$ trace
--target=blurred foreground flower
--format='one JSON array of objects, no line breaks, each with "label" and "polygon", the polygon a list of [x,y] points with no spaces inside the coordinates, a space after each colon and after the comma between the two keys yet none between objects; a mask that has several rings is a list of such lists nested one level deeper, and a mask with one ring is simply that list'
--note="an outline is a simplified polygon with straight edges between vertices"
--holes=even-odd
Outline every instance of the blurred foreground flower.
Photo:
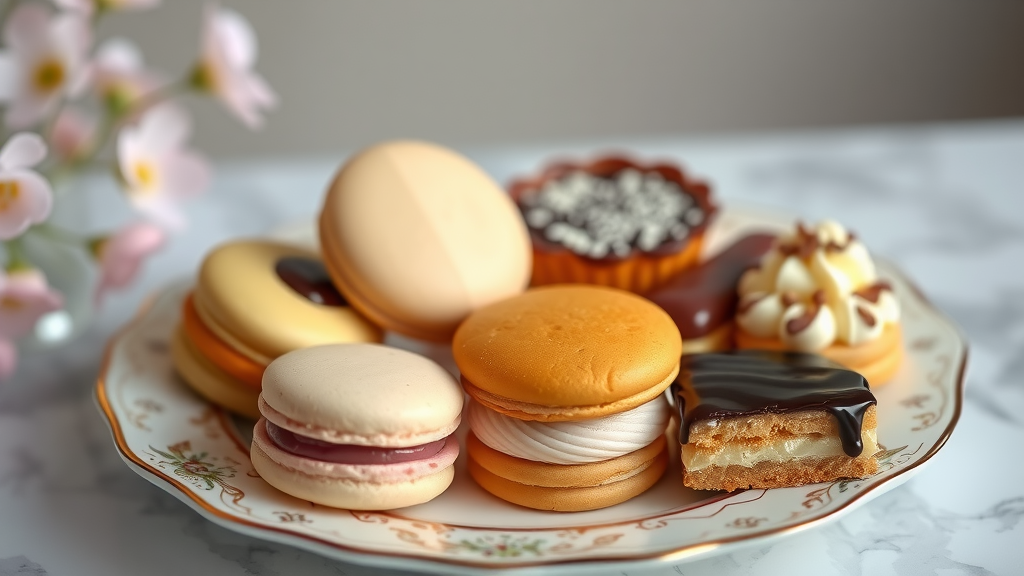
[{"label": "blurred foreground flower", "polygon": [[17,133],[0,150],[0,240],[8,240],[19,236],[33,224],[44,221],[48,216],[52,207],[52,192],[49,182],[38,173],[30,169],[46,157],[46,145],[40,136],[30,133]]},{"label": "blurred foreground flower", "polygon": [[143,9],[155,7],[160,4],[160,0],[54,0],[55,4],[65,9],[79,11],[86,14],[92,14],[95,10],[108,11],[130,9]]},{"label": "blurred foreground flower", "polygon": [[3,29],[4,42],[11,51],[15,78],[0,80],[13,83],[14,89],[4,118],[7,125],[15,129],[26,128],[42,120],[54,110],[63,96],[77,93],[82,87],[80,80],[91,36],[86,20],[80,14],[68,12],[56,15],[39,5],[25,4],[15,7]]},{"label": "blurred foreground flower", "polygon": [[53,148],[52,152],[61,160],[67,162],[74,162],[85,157],[94,146],[98,127],[95,119],[74,108],[66,107],[58,114],[50,135],[50,140]]},{"label": "blurred foreground flower", "polygon": [[249,23],[239,14],[231,10],[212,5],[206,7],[204,14],[203,33],[200,60],[195,69],[192,80],[197,87],[213,94],[225,104],[229,110],[251,128],[259,128],[263,121],[260,112],[276,105],[276,96],[260,75],[253,71],[257,55],[257,45],[255,35]]},{"label": "blurred foreground flower", "polygon": [[[36,0],[10,0],[0,11],[0,101],[3,123],[0,135],[32,126],[38,133],[15,133],[0,150],[0,381],[12,374],[17,361],[17,340],[31,333],[38,338],[53,317],[63,322],[59,336],[49,335],[50,344],[70,337],[83,308],[75,303],[97,303],[110,291],[127,286],[137,275],[145,259],[167,243],[167,229],[185,225],[179,202],[203,191],[211,180],[209,164],[186,144],[191,131],[190,117],[171,100],[190,90],[216,98],[251,128],[262,124],[262,112],[276,103],[274,92],[254,70],[257,48],[252,28],[239,14],[213,4],[204,8],[202,50],[197,64],[175,82],[145,68],[140,50],[127,39],[108,39],[90,56],[93,29],[98,21],[120,10],[149,8],[159,4],[159,0],[53,0],[62,11],[55,13]],[[89,167],[110,167],[129,204],[145,217],[110,234],[85,232],[89,222],[77,217],[74,231],[47,220],[64,187],[50,188]],[[93,279],[82,251],[90,251],[100,269],[95,287],[86,282]],[[43,270],[67,292],[66,298],[48,285]],[[105,155],[113,147],[113,163]],[[40,324],[40,318],[59,309]],[[75,261],[83,265],[75,272]]]},{"label": "blurred foreground flower", "polygon": [[33,269],[15,269],[4,276],[0,275],[0,340],[9,340],[18,338],[30,332],[39,318],[45,314],[59,309],[62,304],[62,296],[50,288],[41,272]]},{"label": "blurred foreground flower", "polygon": [[193,196],[203,191],[209,183],[210,173],[208,165],[202,157],[184,147],[191,129],[189,117],[178,108],[168,103],[146,112],[137,125],[124,128],[119,135],[117,145],[118,164],[131,202],[136,208],[149,217],[170,227],[178,228],[185,222],[177,206],[179,200]]},{"label": "blurred foreground flower", "polygon": [[93,251],[99,263],[101,275],[94,299],[98,303],[110,289],[123,288],[133,281],[146,257],[159,250],[166,242],[166,234],[160,227],[144,222],[137,222],[124,227],[111,237],[98,240],[93,243]]},{"label": "blurred foreground flower", "polygon": [[113,116],[118,117],[129,111],[133,103],[137,102],[143,95],[154,92],[160,84],[160,77],[144,68],[142,55],[136,45],[129,41],[121,38],[114,38],[104,42],[98,49],[96,56],[90,67],[90,79],[93,83],[95,91],[99,99]]}]

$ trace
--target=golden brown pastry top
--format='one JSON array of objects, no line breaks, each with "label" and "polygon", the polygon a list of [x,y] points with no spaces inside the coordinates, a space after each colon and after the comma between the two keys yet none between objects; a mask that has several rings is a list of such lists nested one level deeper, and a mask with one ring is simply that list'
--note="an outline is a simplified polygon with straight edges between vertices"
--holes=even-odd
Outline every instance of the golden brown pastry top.
[{"label": "golden brown pastry top", "polygon": [[616,402],[639,394],[656,386],[667,387],[667,379],[678,370],[682,344],[678,329],[666,313],[648,300],[625,291],[589,285],[558,285],[532,289],[519,296],[475,310],[459,327],[453,340],[453,354],[464,378],[483,391],[519,402],[551,406],[592,406]]}]

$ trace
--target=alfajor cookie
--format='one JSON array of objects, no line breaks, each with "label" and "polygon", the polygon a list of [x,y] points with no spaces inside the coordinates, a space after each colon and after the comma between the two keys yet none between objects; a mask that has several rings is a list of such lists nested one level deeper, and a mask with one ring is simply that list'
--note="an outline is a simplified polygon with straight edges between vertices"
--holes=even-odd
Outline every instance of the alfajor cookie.
[{"label": "alfajor cookie", "polygon": [[669,419],[668,403],[662,393],[677,375],[681,348],[679,333],[668,314],[641,297],[615,289],[582,285],[561,285],[531,289],[522,295],[477,310],[455,331],[453,354],[462,375],[462,385],[472,398],[468,413],[470,428],[468,447],[470,473],[481,486],[498,497],[523,506],[554,511],[582,511],[613,505],[638,495],[654,484],[664,471],[667,462],[664,435]]},{"label": "alfajor cookie", "polygon": [[527,229],[513,202],[483,170],[452,150],[424,142],[398,141],[378,144],[351,158],[339,171],[327,193],[319,220],[320,247],[331,275],[341,291],[362,313],[384,328],[418,339],[447,341],[461,321],[476,308],[522,293],[530,279],[531,249]]},{"label": "alfajor cookie", "polygon": [[339,344],[314,347],[291,352],[275,360],[266,370],[258,408],[263,415],[254,428],[251,456],[253,466],[263,479],[281,491],[322,505],[358,510],[378,510],[405,507],[429,501],[443,492],[452,483],[459,444],[453,435],[461,420],[463,393],[454,377],[435,362],[407,351],[373,344]]},{"label": "alfajor cookie", "polygon": [[739,302],[736,317],[736,346],[741,349],[786,350],[817,353],[861,374],[875,387],[885,384],[894,376],[899,367],[903,353],[901,338],[899,304],[890,284],[878,278],[874,263],[864,245],[838,223],[825,221],[810,229],[798,223],[793,231],[779,237],[757,267],[745,273],[738,284]]},{"label": "alfajor cookie", "polygon": [[381,331],[348,305],[332,284],[319,258],[311,252],[289,245],[259,240],[241,240],[216,247],[203,261],[195,288],[183,304],[182,319],[172,343],[172,354],[179,373],[192,388],[211,401],[237,413],[258,417],[256,401],[265,367],[275,358],[293,349],[333,342],[379,342],[382,338]]}]

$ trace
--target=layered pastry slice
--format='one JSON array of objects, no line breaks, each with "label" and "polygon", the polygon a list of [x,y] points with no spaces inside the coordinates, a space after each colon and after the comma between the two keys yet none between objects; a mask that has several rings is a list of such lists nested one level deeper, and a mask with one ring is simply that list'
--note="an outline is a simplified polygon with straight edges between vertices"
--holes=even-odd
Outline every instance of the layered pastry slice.
[{"label": "layered pastry slice", "polygon": [[817,355],[789,352],[743,351],[731,353],[689,355],[682,358],[679,376],[672,389],[680,420],[680,438],[684,485],[691,488],[729,491],[748,488],[772,488],[870,476],[877,471],[876,401],[863,377]]}]

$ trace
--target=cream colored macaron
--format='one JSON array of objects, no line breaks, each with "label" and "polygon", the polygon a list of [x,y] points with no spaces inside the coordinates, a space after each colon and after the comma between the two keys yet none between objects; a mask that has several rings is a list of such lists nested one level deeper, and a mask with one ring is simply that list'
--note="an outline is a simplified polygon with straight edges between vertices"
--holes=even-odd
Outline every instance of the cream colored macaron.
[{"label": "cream colored macaron", "polygon": [[397,141],[376,145],[351,158],[342,168],[329,188],[320,216],[319,227],[322,253],[331,276],[349,301],[378,325],[411,337],[439,341],[449,339],[459,323],[473,310],[521,293],[529,282],[531,267],[531,245],[526,226],[513,202],[485,172],[457,152],[433,144],[411,141]]},{"label": "cream colored macaron", "polygon": [[392,509],[423,503],[444,492],[454,477],[453,465],[460,449],[453,435],[461,420],[463,393],[454,377],[435,362],[407,351],[374,344],[338,344],[308,348],[288,353],[271,363],[265,372],[259,406],[263,417],[254,428],[251,456],[254,468],[268,483],[293,496],[328,506],[362,510]]}]

